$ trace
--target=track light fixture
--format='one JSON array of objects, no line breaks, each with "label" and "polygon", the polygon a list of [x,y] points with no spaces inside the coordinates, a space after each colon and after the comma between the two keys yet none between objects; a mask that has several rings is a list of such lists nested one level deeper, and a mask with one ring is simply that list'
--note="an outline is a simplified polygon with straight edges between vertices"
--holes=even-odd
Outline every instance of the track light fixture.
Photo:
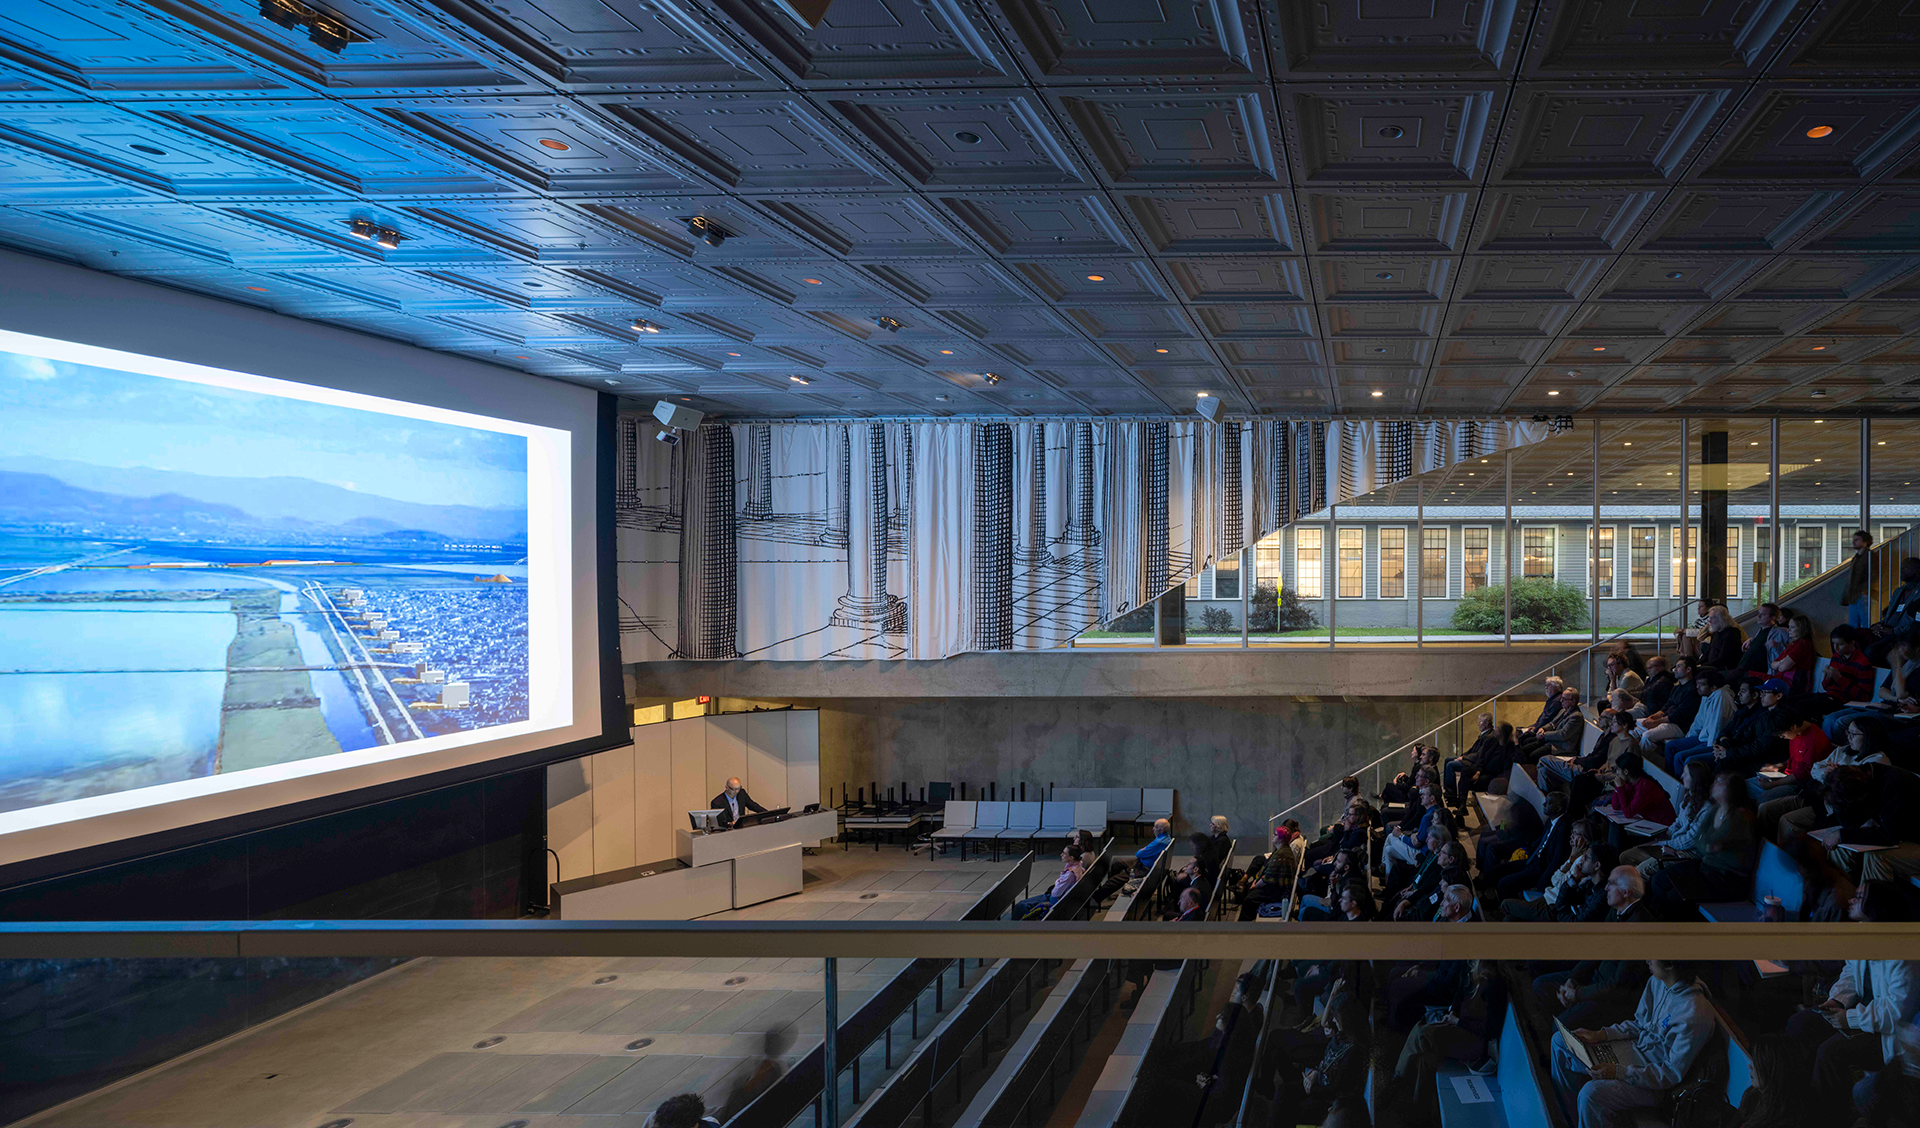
[{"label": "track light fixture", "polygon": [[882,315],[874,318],[876,324],[881,328],[896,334],[903,326],[901,322],[889,316]]},{"label": "track light fixture", "polygon": [[719,247],[731,234],[710,220],[702,216],[686,217],[689,234],[712,247]]},{"label": "track light fixture", "polygon": [[325,50],[338,54],[351,44],[371,41],[371,37],[356,30],[339,16],[299,0],[259,0],[258,10],[261,16],[280,27],[292,30],[304,28],[311,42]]},{"label": "track light fixture", "polygon": [[1003,379],[1001,376],[991,373],[984,373],[982,377],[985,383],[991,386],[1000,384]]},{"label": "track light fixture", "polygon": [[645,319],[636,319],[632,322],[631,327],[634,332],[657,334],[661,332],[660,327]]},{"label": "track light fixture", "polygon": [[369,241],[386,250],[394,250],[407,238],[393,229],[381,226],[365,219],[353,219],[346,222],[350,233],[354,237]]}]

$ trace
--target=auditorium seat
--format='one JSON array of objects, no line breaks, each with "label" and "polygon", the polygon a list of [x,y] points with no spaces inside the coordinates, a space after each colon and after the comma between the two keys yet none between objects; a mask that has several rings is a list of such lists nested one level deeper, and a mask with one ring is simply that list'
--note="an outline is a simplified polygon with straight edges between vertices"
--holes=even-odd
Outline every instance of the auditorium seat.
[{"label": "auditorium seat", "polygon": [[931,838],[937,840],[960,839],[963,859],[965,855],[964,837],[973,828],[977,805],[976,801],[947,800],[945,804],[943,826],[932,832]]},{"label": "auditorium seat", "polygon": [[1174,789],[1144,788],[1141,792],[1141,811],[1135,820],[1137,826],[1150,828],[1155,821],[1163,818],[1171,820],[1174,812]]},{"label": "auditorium seat", "polygon": [[1110,823],[1122,823],[1137,831],[1137,821],[1142,811],[1142,788],[1108,788],[1108,818]]},{"label": "auditorium seat", "polygon": [[1798,866],[1790,855],[1772,842],[1762,839],[1756,864],[1752,894],[1747,901],[1700,904],[1699,911],[1707,920],[1719,923],[1751,923],[1760,919],[1760,906],[1768,895],[1778,896],[1789,920],[1797,919],[1806,901],[1806,886]]},{"label": "auditorium seat", "polygon": [[1042,823],[1043,803],[1015,801],[1007,804],[1006,827],[995,836],[996,841],[1029,841],[1036,837]]},{"label": "auditorium seat", "polygon": [[1076,828],[1074,815],[1077,804],[1073,801],[1048,801],[1043,804],[1038,830],[1031,836],[1036,840],[1047,841],[1065,841]]},{"label": "auditorium seat", "polygon": [[1073,828],[1099,834],[1105,835],[1108,826],[1109,816],[1108,804],[1104,796],[1106,789],[1086,789],[1100,792],[1103,797],[1091,800],[1083,799],[1074,801]]},{"label": "auditorium seat", "polygon": [[[979,801],[976,805],[974,824],[963,836],[963,842],[976,840],[993,841],[1007,828],[1010,804],[1006,801]],[[996,845],[995,858],[999,854]]]}]

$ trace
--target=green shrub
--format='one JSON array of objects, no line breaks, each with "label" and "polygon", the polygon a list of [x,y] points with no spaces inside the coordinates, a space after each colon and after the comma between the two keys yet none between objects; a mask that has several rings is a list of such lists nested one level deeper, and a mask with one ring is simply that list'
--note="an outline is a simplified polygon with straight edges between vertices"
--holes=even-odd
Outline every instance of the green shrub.
[{"label": "green shrub", "polygon": [[[1519,634],[1541,634],[1564,633],[1583,626],[1588,622],[1588,602],[1581,589],[1543,578],[1513,580],[1512,589],[1512,632]],[[1481,634],[1499,634],[1505,631],[1505,585],[1495,584],[1472,592],[1459,601],[1452,615],[1451,624],[1455,629]]]},{"label": "green shrub", "polygon": [[1200,630],[1205,633],[1214,634],[1232,633],[1237,630],[1232,614],[1225,607],[1209,606],[1202,609]]},{"label": "green shrub", "polygon": [[1114,633],[1151,633],[1154,626],[1155,603],[1149,602],[1112,620],[1104,629]]},{"label": "green shrub", "polygon": [[1316,612],[1317,604],[1303,602],[1292,588],[1279,592],[1274,584],[1264,583],[1258,585],[1250,600],[1249,611],[1249,631],[1257,632],[1293,631],[1311,629],[1320,626]]},{"label": "green shrub", "polygon": [[1289,589],[1281,593],[1277,607],[1277,629],[1285,631],[1312,629],[1320,626],[1316,610],[1318,603],[1303,602],[1294,590]]}]

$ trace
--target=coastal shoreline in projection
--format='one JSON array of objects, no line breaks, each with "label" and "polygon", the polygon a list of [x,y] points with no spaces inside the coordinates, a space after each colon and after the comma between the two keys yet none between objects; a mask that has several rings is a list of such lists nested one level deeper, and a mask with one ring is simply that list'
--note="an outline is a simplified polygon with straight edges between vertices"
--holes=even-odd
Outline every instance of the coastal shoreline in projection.
[{"label": "coastal shoreline in projection", "polygon": [[519,435],[286,396],[0,351],[0,423],[10,438],[0,456],[0,812],[510,724],[529,719],[527,440]]}]

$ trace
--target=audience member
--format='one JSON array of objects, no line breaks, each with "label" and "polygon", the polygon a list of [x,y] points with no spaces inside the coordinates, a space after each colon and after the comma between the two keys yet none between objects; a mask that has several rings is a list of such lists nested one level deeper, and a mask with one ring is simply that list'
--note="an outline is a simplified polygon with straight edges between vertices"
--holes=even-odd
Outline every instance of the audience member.
[{"label": "audience member", "polygon": [[1775,603],[1762,603],[1755,610],[1755,629],[1743,650],[1736,668],[1746,680],[1761,680],[1768,675],[1771,662],[1785,646],[1788,640],[1787,634],[1779,624],[1780,610]]},{"label": "audience member", "polygon": [[1586,721],[1579,707],[1581,696],[1577,688],[1569,686],[1561,691],[1562,707],[1551,721],[1537,729],[1531,737],[1522,737],[1516,759],[1528,763],[1536,762],[1543,754],[1571,755],[1580,747]]},{"label": "audience member", "polygon": [[1637,714],[1641,718],[1662,711],[1666,706],[1675,684],[1675,680],[1665,656],[1656,655],[1646,660],[1647,673]]},{"label": "audience member", "polygon": [[1491,1040],[1505,1010],[1505,982],[1493,960],[1473,961],[1464,976],[1454,977],[1455,993],[1444,1009],[1430,1007],[1426,1017],[1414,1026],[1402,1048],[1393,1074],[1394,1090],[1410,1123],[1439,1123],[1440,1109],[1436,1083],[1438,1071],[1449,1061],[1476,1063],[1488,1058]]},{"label": "audience member", "polygon": [[1535,736],[1558,716],[1565,705],[1562,696],[1565,686],[1564,680],[1557,676],[1549,676],[1543,683],[1546,699],[1540,714],[1534,723],[1518,730],[1517,737],[1522,741]]},{"label": "audience member", "polygon": [[1544,807],[1547,823],[1523,860],[1500,863],[1481,873],[1481,884],[1491,886],[1500,900],[1518,897],[1527,889],[1543,889],[1548,878],[1566,859],[1573,819],[1568,816],[1565,794],[1557,791],[1546,794]]},{"label": "audience member", "polygon": [[1322,1020],[1327,1036],[1325,1052],[1316,1066],[1299,1072],[1284,1066],[1275,1086],[1275,1098],[1269,1120],[1270,1128],[1288,1128],[1301,1123],[1365,1122],[1365,1089],[1370,1060],[1370,1029],[1365,1008],[1353,992],[1340,989],[1329,999]]},{"label": "audience member", "polygon": [[1738,1108],[1740,1128],[1804,1128],[1815,1119],[1815,1105],[1803,1081],[1812,1067],[1811,1058],[1802,1042],[1783,1033],[1761,1035],[1753,1040],[1749,1053],[1749,1084]]},{"label": "audience member", "polygon": [[1240,897],[1241,907],[1240,920],[1254,920],[1261,907],[1286,901],[1292,894],[1296,876],[1304,861],[1305,841],[1300,834],[1297,821],[1288,819],[1274,829],[1272,849],[1265,855],[1257,855],[1249,862],[1245,881]]},{"label": "audience member", "polygon": [[1606,681],[1606,691],[1609,695],[1618,690],[1624,690],[1637,696],[1643,688],[1645,680],[1639,673],[1629,667],[1624,656],[1619,653],[1609,653],[1605,659]]},{"label": "audience member", "polygon": [[1631,1019],[1599,1029],[1571,1029],[1572,1036],[1588,1046],[1622,1039],[1632,1042],[1640,1062],[1631,1066],[1609,1061],[1585,1067],[1563,1038],[1556,1038],[1551,1054],[1555,1081],[1575,1102],[1577,1128],[1612,1128],[1618,1114],[1664,1107],[1668,1093],[1686,1079],[1698,1054],[1706,1046],[1717,1025],[1713,1009],[1691,963],[1647,959],[1648,978]]},{"label": "audience member", "polygon": [[1699,856],[1695,848],[1700,829],[1714,809],[1710,794],[1715,774],[1708,760],[1694,759],[1687,764],[1679,807],[1664,839],[1622,851],[1619,863],[1635,866],[1650,883],[1655,871],[1669,863]]},{"label": "audience member", "polygon": [[1702,644],[1700,664],[1724,671],[1737,670],[1742,656],[1744,634],[1734,621],[1729,609],[1723,605],[1714,605],[1709,611],[1707,622],[1707,635]]},{"label": "audience member", "polygon": [[1832,655],[1822,680],[1820,691],[1803,698],[1803,709],[1823,716],[1855,702],[1870,701],[1874,690],[1875,671],[1860,648],[1861,633],[1851,627],[1835,627],[1830,636]]},{"label": "audience member", "polygon": [[1839,599],[1847,610],[1847,626],[1855,628],[1864,628],[1868,623],[1869,610],[1867,603],[1870,580],[1870,552],[1873,541],[1871,535],[1866,529],[1858,529],[1852,534],[1851,542],[1853,550],[1847,582]]},{"label": "audience member", "polygon": [[[1760,764],[1779,759],[1780,745],[1775,721],[1760,685],[1743,679],[1734,690],[1735,708],[1712,747],[1694,753],[1690,759],[1702,759],[1719,767],[1739,771],[1743,777],[1752,773]],[[1669,754],[1669,767],[1677,777],[1683,773],[1687,760],[1676,766]]]},{"label": "audience member", "polygon": [[[1920,961],[1890,960],[1847,960],[1824,1001],[1812,1008],[1799,1011],[1787,1022],[1786,1035],[1816,1049],[1809,1085],[1817,1107],[1834,1109],[1846,1107],[1854,1070],[1876,1072],[1895,1062],[1899,1054],[1898,1038],[1902,1028],[1913,1023],[1920,1010]],[[1877,903],[1891,901],[1890,891],[1879,882],[1869,881],[1860,884],[1849,904],[1849,918],[1858,922],[1875,920]],[[1857,1101],[1863,1111],[1868,1102]]]},{"label": "audience member", "polygon": [[1206,864],[1215,877],[1231,863],[1234,841],[1229,831],[1229,821],[1225,816],[1215,815],[1209,819],[1211,835],[1208,845],[1207,853],[1208,859]]},{"label": "audience member", "polygon": [[1789,613],[1789,640],[1783,651],[1770,665],[1770,672],[1789,681],[1789,694],[1795,697],[1812,691],[1812,675],[1817,659],[1812,643],[1813,629],[1810,619],[1802,614]]},{"label": "audience member", "polygon": [[1422,783],[1418,792],[1419,806],[1409,813],[1419,814],[1411,833],[1394,833],[1388,835],[1383,848],[1383,861],[1390,875],[1395,866],[1418,867],[1424,852],[1428,831],[1437,820],[1444,821],[1450,819],[1440,802],[1439,785],[1433,782]]},{"label": "audience member", "polygon": [[1464,754],[1445,760],[1442,777],[1444,795],[1455,807],[1463,807],[1472,788],[1469,784],[1491,757],[1496,756],[1499,740],[1493,713],[1481,713],[1477,719],[1478,733],[1476,740]]},{"label": "audience member", "polygon": [[1061,851],[1062,870],[1048,892],[1016,902],[1012,911],[1012,920],[1025,920],[1038,909],[1041,915],[1063,897],[1086,874],[1083,860],[1084,852],[1080,847],[1068,843]]},{"label": "audience member", "polygon": [[1638,819],[1670,826],[1675,817],[1670,798],[1664,787],[1645,772],[1643,757],[1629,751],[1617,758],[1614,765],[1616,780],[1610,803],[1611,808],[1624,819]]},{"label": "audience member", "polygon": [[1499,916],[1511,921],[1539,921],[1551,919],[1552,904],[1576,878],[1576,873],[1594,840],[1592,830],[1585,820],[1571,821],[1568,839],[1566,860],[1552,872],[1541,892],[1542,896],[1530,899],[1523,896],[1503,899],[1499,906]]},{"label": "audience member", "polygon": [[1337,853],[1349,850],[1365,850],[1368,845],[1368,832],[1373,822],[1373,811],[1362,801],[1357,801],[1348,810],[1331,834],[1308,848],[1305,859],[1310,866],[1322,867]]},{"label": "audience member", "polygon": [[1668,919],[1685,920],[1698,915],[1692,907],[1702,902],[1746,900],[1751,889],[1755,849],[1753,801],[1738,775],[1729,771],[1716,774],[1710,787],[1711,804],[1695,836],[1691,857],[1670,861],[1657,870],[1652,883],[1652,899]]},{"label": "audience member", "polygon": [[1651,660],[1643,656],[1636,648],[1630,639],[1622,638],[1612,644],[1609,653],[1621,657],[1628,668],[1645,679],[1650,679]]},{"label": "audience member", "polygon": [[1695,617],[1690,624],[1681,627],[1675,631],[1675,649],[1680,655],[1692,660],[1698,660],[1703,642],[1708,636],[1708,619],[1712,606],[1711,599],[1698,598],[1695,605]]},{"label": "audience member", "polygon": [[1327,906],[1336,901],[1340,892],[1351,881],[1365,882],[1366,856],[1364,848],[1339,852],[1326,870],[1305,875],[1300,885],[1301,899],[1300,920],[1327,920],[1335,915]]},{"label": "audience member", "polygon": [[1682,657],[1673,662],[1673,686],[1663,709],[1643,717],[1639,725],[1642,755],[1657,752],[1666,741],[1686,735],[1695,718],[1700,700],[1694,679],[1695,667],[1693,660]]},{"label": "audience member", "polygon": [[1433,923],[1457,923],[1469,921],[1472,917],[1474,898],[1471,889],[1463,884],[1454,884],[1446,887],[1437,915],[1433,918]]},{"label": "audience member", "polygon": [[[1844,725],[1859,716],[1890,717],[1895,715],[1901,698],[1911,695],[1909,684],[1920,670],[1920,662],[1914,659],[1920,652],[1920,640],[1910,636],[1900,636],[1892,639],[1882,656],[1890,667],[1889,679],[1874,690],[1869,699],[1849,702],[1827,715],[1822,727],[1830,738],[1838,739]],[[1920,688],[1920,682],[1914,682],[1914,688]]]},{"label": "audience member", "polygon": [[1885,762],[1837,769],[1829,778],[1826,802],[1827,814],[1807,831],[1825,842],[1832,862],[1857,881],[1904,880],[1920,872],[1920,776]]},{"label": "audience member", "polygon": [[1539,762],[1540,784],[1543,789],[1549,787],[1549,780],[1555,781],[1552,786],[1563,786],[1579,774],[1594,775],[1603,770],[1616,757],[1638,746],[1632,735],[1634,722],[1630,713],[1624,709],[1610,708],[1602,711],[1599,717],[1600,734],[1591,750],[1582,755],[1567,757],[1543,757]]},{"label": "audience member", "polygon": [[1684,736],[1667,740],[1663,751],[1669,772],[1677,771],[1687,757],[1696,749],[1710,749],[1719,738],[1722,729],[1734,711],[1735,699],[1719,670],[1709,665],[1703,664],[1694,670],[1694,686],[1699,701],[1692,725]]},{"label": "audience member", "polygon": [[[1756,818],[1756,833],[1766,840],[1777,840],[1780,817],[1807,806],[1814,797],[1818,786],[1812,779],[1812,768],[1832,750],[1828,739],[1815,722],[1787,708],[1776,710],[1780,736],[1785,740],[1786,756],[1782,762],[1763,766],[1747,784],[1759,805]],[[1767,685],[1778,686],[1781,679],[1773,679]],[[1778,695],[1770,689],[1769,696]]]},{"label": "audience member", "polygon": [[[1641,960],[1585,960],[1566,971],[1543,974],[1532,981],[1536,1000],[1547,1014],[1557,1014],[1571,1027],[1597,1022],[1603,1023],[1631,1011],[1647,971]],[[1645,923],[1651,919],[1645,904],[1646,883],[1635,867],[1622,865],[1611,870],[1604,889],[1608,908],[1603,920],[1608,922]]]},{"label": "audience member", "polygon": [[1906,557],[1900,564],[1900,585],[1890,596],[1878,623],[1868,628],[1872,638],[1867,643],[1868,658],[1877,666],[1891,666],[1888,655],[1896,641],[1920,627],[1920,557]]},{"label": "audience member", "polygon": [[1172,845],[1171,825],[1168,819],[1160,818],[1153,823],[1153,839],[1135,853],[1135,861],[1139,871],[1143,873],[1151,869],[1154,863],[1162,853]]},{"label": "audience member", "polygon": [[1445,831],[1437,828],[1431,839],[1431,853],[1407,887],[1399,891],[1395,899],[1390,900],[1386,915],[1395,920],[1429,921],[1438,915],[1446,889],[1451,886],[1465,883],[1469,879],[1458,841]]},{"label": "audience member", "polygon": [[706,1115],[706,1106],[702,1096],[694,1093],[685,1093],[668,1098],[657,1107],[649,1122],[651,1128],[718,1128],[720,1122]]}]

